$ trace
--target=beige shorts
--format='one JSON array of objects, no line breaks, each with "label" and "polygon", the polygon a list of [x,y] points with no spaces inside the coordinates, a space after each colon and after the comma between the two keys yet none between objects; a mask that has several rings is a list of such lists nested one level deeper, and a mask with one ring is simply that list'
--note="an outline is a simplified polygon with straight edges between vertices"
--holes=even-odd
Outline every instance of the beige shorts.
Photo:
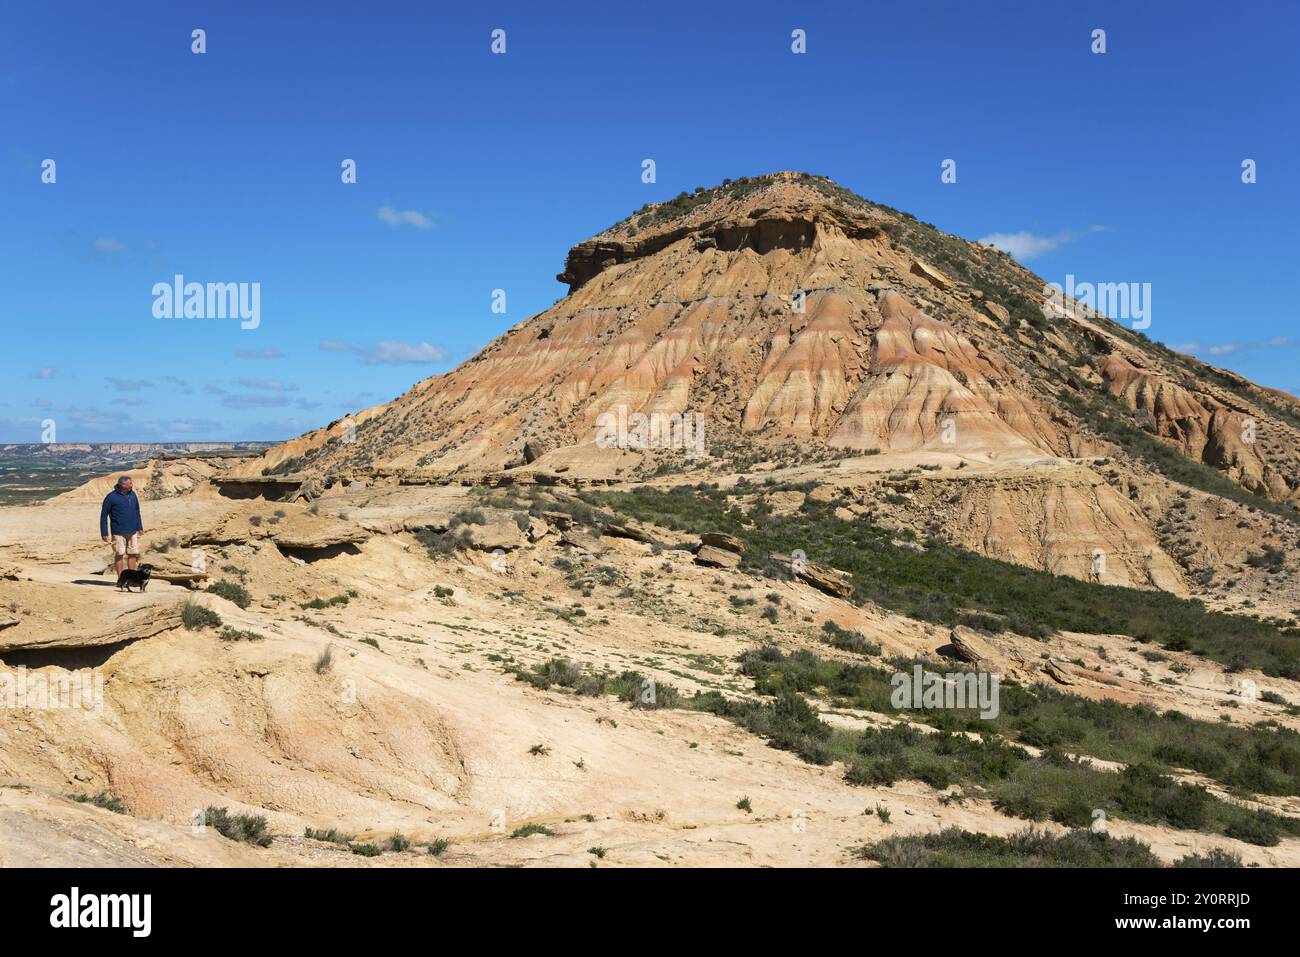
[{"label": "beige shorts", "polygon": [[128,535],[112,535],[112,541],[113,551],[116,558],[139,555],[139,532]]}]

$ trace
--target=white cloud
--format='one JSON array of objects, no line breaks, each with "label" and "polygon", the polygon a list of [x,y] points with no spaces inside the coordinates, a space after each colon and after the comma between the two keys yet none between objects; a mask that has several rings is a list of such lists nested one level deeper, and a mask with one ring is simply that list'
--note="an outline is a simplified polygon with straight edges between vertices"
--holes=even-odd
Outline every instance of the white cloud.
[{"label": "white cloud", "polygon": [[392,340],[381,340],[370,346],[362,346],[334,340],[325,340],[320,343],[321,350],[356,353],[366,365],[385,364],[428,364],[446,361],[450,355],[446,349],[423,342],[418,344]]},{"label": "white cloud", "polygon": [[116,253],[123,253],[128,251],[128,247],[124,244],[114,239],[108,238],[98,238],[93,242],[93,247],[97,252]]},{"label": "white cloud", "polygon": [[980,238],[977,242],[997,248],[1022,261],[1035,258],[1072,240],[1073,236],[1067,232],[1062,232],[1052,236],[1041,236],[1025,231],[1014,233],[994,233]]},{"label": "white cloud", "polygon": [[37,370],[35,374],[35,378],[45,380],[54,379],[56,373],[54,368],[50,367],[44,367]]},{"label": "white cloud", "polygon": [[413,210],[399,211],[390,205],[386,204],[378,209],[378,217],[381,221],[391,226],[412,225],[419,229],[428,229],[432,227],[433,223],[431,218],[420,212]]}]

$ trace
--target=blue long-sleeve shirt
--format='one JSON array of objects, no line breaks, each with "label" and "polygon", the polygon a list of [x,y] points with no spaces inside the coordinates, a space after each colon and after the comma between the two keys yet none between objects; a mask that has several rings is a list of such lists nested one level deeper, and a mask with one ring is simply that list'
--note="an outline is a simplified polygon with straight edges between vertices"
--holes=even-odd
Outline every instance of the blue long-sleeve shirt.
[{"label": "blue long-sleeve shirt", "polygon": [[104,499],[101,510],[100,522],[101,536],[107,536],[109,532],[109,523],[111,518],[112,533],[116,535],[129,535],[139,531],[143,531],[143,527],[138,498],[133,490],[125,494],[115,487]]}]

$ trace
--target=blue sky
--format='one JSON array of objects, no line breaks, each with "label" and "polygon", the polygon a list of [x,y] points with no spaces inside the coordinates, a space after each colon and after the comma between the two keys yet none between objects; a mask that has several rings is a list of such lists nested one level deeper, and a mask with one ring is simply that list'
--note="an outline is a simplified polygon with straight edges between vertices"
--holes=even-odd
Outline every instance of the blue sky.
[{"label": "blue sky", "polygon": [[[1298,3],[1034,2],[525,4],[318,3],[8,3],[0,18],[0,316],[8,333],[0,368],[9,387],[0,399],[0,441],[41,441],[41,420],[54,419],[59,441],[283,439],[390,396],[469,357],[497,334],[557,301],[566,289],[554,280],[568,248],[642,205],[727,178],[792,168],[817,173],[968,239],[1018,233],[1027,264],[1046,279],[1152,283],[1152,336],[1281,389],[1300,389],[1300,336],[1288,287],[1300,250],[1297,232]],[[261,283],[260,326],[242,330],[237,320],[155,319],[152,286],[178,273],[193,281]],[[506,55],[490,53],[492,29],[506,29]],[[344,158],[357,161],[357,184],[339,182]],[[1256,160],[1258,183],[1241,184],[1241,161]],[[940,163],[957,160],[957,183],[940,183]],[[1107,53],[1090,52],[1092,29],[1106,29]],[[641,183],[642,159],[656,160],[658,183]],[[790,32],[807,31],[807,54],[792,54]],[[192,29],[206,29],[207,53],[191,53]],[[41,183],[43,159],[57,161],[57,183]],[[492,290],[505,289],[507,313],[492,313]]]}]

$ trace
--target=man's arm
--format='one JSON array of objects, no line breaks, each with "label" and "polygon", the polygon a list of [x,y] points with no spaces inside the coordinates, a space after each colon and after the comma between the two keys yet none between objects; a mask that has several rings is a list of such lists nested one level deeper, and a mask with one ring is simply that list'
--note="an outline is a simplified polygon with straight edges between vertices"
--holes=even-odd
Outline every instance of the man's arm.
[{"label": "man's arm", "polygon": [[101,507],[100,526],[101,538],[107,540],[108,536],[108,519],[110,508],[110,499],[106,496]]},{"label": "man's arm", "polygon": [[134,498],[139,528],[137,533],[142,535],[145,531],[143,521],[142,512],[138,495],[133,490],[132,497]]}]

